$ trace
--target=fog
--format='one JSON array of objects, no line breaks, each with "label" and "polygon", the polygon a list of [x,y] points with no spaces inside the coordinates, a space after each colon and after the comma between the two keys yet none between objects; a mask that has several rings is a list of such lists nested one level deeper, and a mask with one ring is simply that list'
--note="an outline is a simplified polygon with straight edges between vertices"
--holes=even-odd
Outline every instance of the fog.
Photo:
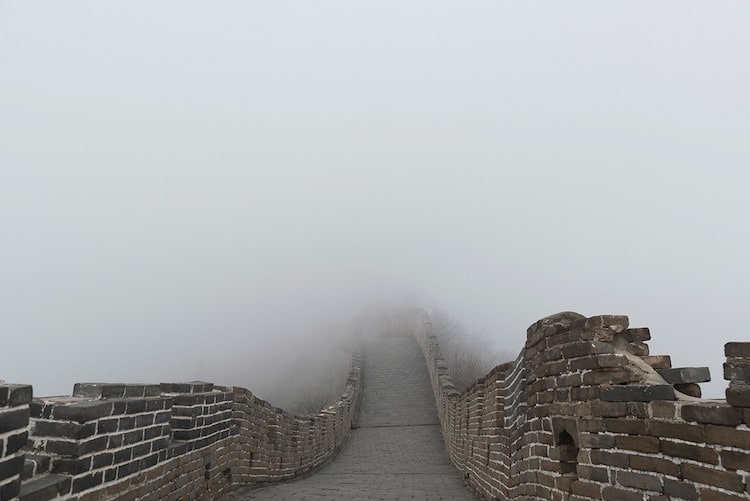
[{"label": "fog", "polygon": [[674,366],[710,366],[714,382],[704,386],[704,395],[723,397],[723,343],[748,339],[743,320],[750,300],[748,169],[750,147],[750,5],[746,2],[461,2],[227,1],[31,2],[0,0],[0,380],[34,384],[36,395],[69,393],[75,381],[164,381],[201,379],[253,388],[268,388],[294,364],[318,362],[312,353],[338,349],[338,338],[327,334],[357,316],[382,306],[438,304],[473,328],[488,330],[504,352],[517,352],[523,345],[527,325],[561,310],[630,315],[632,325],[652,328],[651,353],[671,355]]}]

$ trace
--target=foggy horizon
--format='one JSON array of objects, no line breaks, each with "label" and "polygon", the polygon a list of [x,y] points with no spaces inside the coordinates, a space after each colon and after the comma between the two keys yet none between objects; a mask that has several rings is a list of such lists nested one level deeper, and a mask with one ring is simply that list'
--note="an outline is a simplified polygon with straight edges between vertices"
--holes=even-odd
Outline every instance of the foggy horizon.
[{"label": "foggy horizon", "polygon": [[651,328],[650,353],[671,355],[674,367],[709,366],[713,382],[702,385],[705,397],[724,398],[723,343],[749,339],[737,322],[750,301],[750,235],[747,230],[750,145],[750,6],[742,2],[501,3],[495,2],[280,2],[271,4],[175,2],[0,2],[0,326],[6,355],[0,380],[34,385],[34,395],[70,394],[74,382],[160,382],[198,379],[256,389],[273,387],[274,379],[301,356],[337,344],[331,333],[369,307],[439,305],[471,329],[490,332],[499,351],[518,354],[531,323],[556,312],[630,315],[631,326]]}]

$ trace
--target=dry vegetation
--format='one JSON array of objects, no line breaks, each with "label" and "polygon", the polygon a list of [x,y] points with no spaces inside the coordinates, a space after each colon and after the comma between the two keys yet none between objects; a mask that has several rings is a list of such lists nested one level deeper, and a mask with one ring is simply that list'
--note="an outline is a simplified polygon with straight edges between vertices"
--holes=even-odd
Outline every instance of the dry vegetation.
[{"label": "dry vegetation", "polygon": [[445,310],[438,306],[433,306],[430,315],[432,324],[440,345],[441,350],[450,371],[454,383],[458,391],[463,391],[478,379],[486,374],[494,367],[509,357],[500,351],[491,333],[485,330],[467,330],[461,321],[457,319]]}]

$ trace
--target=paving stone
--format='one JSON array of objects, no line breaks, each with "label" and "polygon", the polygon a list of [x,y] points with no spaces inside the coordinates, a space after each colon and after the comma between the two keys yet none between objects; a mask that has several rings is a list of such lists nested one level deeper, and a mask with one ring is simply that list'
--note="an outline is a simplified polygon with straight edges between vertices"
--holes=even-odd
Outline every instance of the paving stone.
[{"label": "paving stone", "polygon": [[224,497],[224,501],[259,500],[295,501],[308,500],[344,500],[348,501],[413,499],[420,500],[475,500],[479,499],[466,487],[461,474],[450,462],[445,449],[424,357],[413,337],[370,339],[365,348],[365,376],[362,409],[359,424],[337,457],[314,474],[298,480],[257,488],[246,488],[237,490]]}]

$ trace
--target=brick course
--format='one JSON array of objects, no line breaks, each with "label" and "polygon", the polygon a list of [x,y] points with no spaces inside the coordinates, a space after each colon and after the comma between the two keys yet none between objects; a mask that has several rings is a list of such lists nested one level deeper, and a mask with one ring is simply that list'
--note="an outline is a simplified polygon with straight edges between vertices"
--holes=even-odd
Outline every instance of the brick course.
[{"label": "brick course", "polygon": [[[284,480],[310,472],[328,460],[345,441],[356,418],[361,396],[361,356],[355,352],[344,392],[338,401],[315,415],[299,416],[291,415],[252,395],[251,391],[237,387],[216,387],[212,383],[200,382],[148,385],[89,383],[76,383],[72,396],[31,400],[31,386],[0,385],[0,500],[22,500],[77,499],[81,501],[109,499],[136,500],[187,499],[216,499],[228,493],[234,486]],[[29,472],[23,480],[24,458],[22,452],[30,454]]]},{"label": "brick course", "polygon": [[[464,472],[472,488],[484,499],[737,499],[750,499],[750,432],[747,428],[750,404],[750,343],[728,343],[725,350],[727,358],[724,374],[730,381],[726,403],[686,397],[682,389],[695,393],[697,383],[709,379],[706,368],[672,368],[669,356],[650,356],[645,342],[652,336],[648,328],[630,329],[627,317],[608,315],[586,318],[570,311],[547,317],[528,327],[526,346],[515,362],[499,366],[460,395],[454,390],[428,317],[421,311],[413,311],[413,332],[423,351],[429,369],[447,450],[454,464]],[[494,454],[476,455],[476,444],[486,444]],[[489,406],[492,419],[476,418]]]}]

